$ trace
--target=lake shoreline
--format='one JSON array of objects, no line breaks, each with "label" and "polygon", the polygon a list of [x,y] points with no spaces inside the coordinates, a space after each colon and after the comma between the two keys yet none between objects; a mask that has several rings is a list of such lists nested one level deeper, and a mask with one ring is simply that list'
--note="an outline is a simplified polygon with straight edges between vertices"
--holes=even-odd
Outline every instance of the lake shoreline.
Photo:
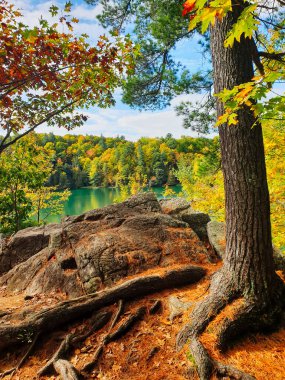
[{"label": "lake shoreline", "polygon": [[[90,186],[77,189],[70,190],[71,194],[68,200],[64,204],[64,208],[63,213],[56,215],[49,215],[45,220],[46,223],[59,223],[63,217],[68,216],[79,215],[90,210],[95,209],[101,208],[108,205],[116,203],[120,200],[121,192],[118,187],[97,187]],[[158,199],[164,198],[163,194],[165,191],[165,186],[160,187],[157,186],[150,189],[150,191],[147,187],[145,192],[149,191],[154,192]],[[169,186],[173,192],[173,196],[178,195],[182,190],[181,185],[176,185],[174,186]]]}]

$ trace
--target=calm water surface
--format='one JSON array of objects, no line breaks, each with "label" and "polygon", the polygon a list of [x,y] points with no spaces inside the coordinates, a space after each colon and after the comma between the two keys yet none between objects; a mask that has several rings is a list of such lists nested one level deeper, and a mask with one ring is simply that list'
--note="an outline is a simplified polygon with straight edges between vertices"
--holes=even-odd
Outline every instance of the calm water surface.
[{"label": "calm water surface", "polygon": [[[64,205],[64,211],[62,215],[53,215],[49,216],[46,220],[48,223],[59,222],[63,216],[72,215],[79,215],[85,212],[90,210],[99,208],[115,203],[116,199],[118,199],[120,195],[120,190],[117,188],[82,188],[80,189],[72,190],[71,195]],[[164,187],[151,188],[159,199],[163,198]],[[181,191],[181,186],[177,185],[170,188],[177,194]]]}]

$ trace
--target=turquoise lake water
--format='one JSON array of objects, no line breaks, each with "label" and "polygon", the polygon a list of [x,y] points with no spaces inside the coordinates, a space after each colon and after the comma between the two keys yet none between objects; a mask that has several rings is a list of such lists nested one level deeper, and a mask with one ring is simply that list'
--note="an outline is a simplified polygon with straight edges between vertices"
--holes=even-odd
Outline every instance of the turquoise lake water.
[{"label": "turquoise lake water", "polygon": [[[80,189],[72,190],[71,195],[64,205],[64,211],[62,215],[53,215],[49,216],[45,221],[49,223],[60,222],[61,218],[68,215],[79,215],[85,212],[90,210],[99,208],[115,203],[116,199],[118,199],[120,195],[120,190],[117,188],[82,188]],[[156,195],[159,199],[163,198],[164,187],[157,187],[151,189]],[[170,188],[177,194],[181,191],[181,186],[177,185]]]}]

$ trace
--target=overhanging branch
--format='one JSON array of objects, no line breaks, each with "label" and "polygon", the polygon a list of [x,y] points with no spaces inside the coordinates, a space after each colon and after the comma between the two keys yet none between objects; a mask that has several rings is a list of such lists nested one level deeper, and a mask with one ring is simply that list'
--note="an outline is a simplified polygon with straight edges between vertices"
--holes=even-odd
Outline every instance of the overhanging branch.
[{"label": "overhanging branch", "polygon": [[[7,137],[7,135],[5,136],[4,141],[1,142],[0,149],[0,154],[8,147],[17,142],[18,140],[32,132],[39,126],[50,120],[53,117],[58,115],[64,111],[65,110],[77,103],[80,99],[77,99],[72,101],[58,109],[49,113],[40,121],[27,130],[21,134],[18,135],[14,138],[5,144],[2,143],[10,136]],[[9,134],[10,135],[11,131]]]}]

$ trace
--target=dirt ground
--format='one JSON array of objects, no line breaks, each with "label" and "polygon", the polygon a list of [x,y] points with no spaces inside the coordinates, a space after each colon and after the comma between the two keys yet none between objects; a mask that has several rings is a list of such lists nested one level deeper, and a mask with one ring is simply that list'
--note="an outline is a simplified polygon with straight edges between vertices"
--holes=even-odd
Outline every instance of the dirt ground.
[{"label": "dirt ground", "polygon": [[[180,352],[175,351],[175,343],[177,334],[182,327],[189,319],[189,315],[196,302],[202,299],[207,293],[211,274],[219,268],[219,264],[203,264],[208,271],[207,275],[203,280],[196,284],[178,289],[166,290],[131,302],[124,305],[124,311],[118,324],[141,306],[146,306],[147,311],[142,319],[134,325],[132,329],[121,338],[106,345],[96,367],[90,374],[88,378],[106,380],[171,380],[198,379],[192,357],[187,346]],[[224,363],[230,364],[256,377],[257,380],[265,380],[269,379],[280,380],[285,380],[285,325],[269,335],[253,334],[238,342],[225,354],[219,353],[215,348],[215,343],[218,321],[226,317],[230,318],[242,300],[237,300],[226,308],[209,326],[201,338],[202,342],[213,356]],[[12,375],[4,376],[4,380],[12,379],[16,380],[37,379],[37,372],[51,357],[67,334],[82,328],[88,324],[87,319],[58,331],[43,333],[39,338],[33,350],[21,368]],[[85,364],[90,361],[102,339],[108,330],[108,324],[105,327],[93,334],[75,348],[69,352],[67,359],[80,371]],[[1,310],[9,310],[23,307],[25,302],[30,302],[31,308],[40,307],[56,302],[56,296],[52,296],[48,299],[40,298],[24,302],[23,296],[19,295],[8,298],[0,298]],[[2,353],[0,360],[0,371],[4,371],[16,365],[27,349],[27,344]],[[180,300],[191,304],[188,310],[171,319],[169,296],[175,296]],[[151,314],[149,310],[156,300],[161,300],[161,307],[155,314]],[[60,379],[53,372],[49,376],[42,376],[41,379]],[[107,308],[116,312],[117,304]],[[29,337],[25,336],[20,338],[29,342]]]}]

